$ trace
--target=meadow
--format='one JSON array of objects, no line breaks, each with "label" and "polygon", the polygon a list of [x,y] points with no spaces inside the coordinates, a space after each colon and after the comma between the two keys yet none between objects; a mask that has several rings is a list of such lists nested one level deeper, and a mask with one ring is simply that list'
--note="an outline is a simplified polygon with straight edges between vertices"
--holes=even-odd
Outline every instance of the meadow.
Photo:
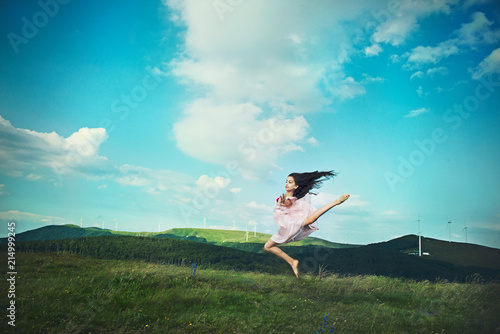
[{"label": "meadow", "polygon": [[[15,333],[24,333],[315,333],[321,329],[328,333],[334,328],[334,333],[494,333],[500,326],[499,314],[500,284],[493,282],[486,284],[475,282],[461,284],[444,281],[434,282],[376,276],[340,276],[326,271],[304,274],[298,280],[291,272],[275,274],[253,271],[240,271],[205,268],[201,264],[194,271],[189,262],[184,265],[161,264],[137,260],[98,259],[86,256],[59,252],[47,253],[29,253],[17,252],[16,257],[16,304],[17,308]],[[13,332],[12,328],[2,321],[1,332]],[[6,296],[8,287],[4,279],[1,296]],[[329,322],[325,328],[325,317]]]}]

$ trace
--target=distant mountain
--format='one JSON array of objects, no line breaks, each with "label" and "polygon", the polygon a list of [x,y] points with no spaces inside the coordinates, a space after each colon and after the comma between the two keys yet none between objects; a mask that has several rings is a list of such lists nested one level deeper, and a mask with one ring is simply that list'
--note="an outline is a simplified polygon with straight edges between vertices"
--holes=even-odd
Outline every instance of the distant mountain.
[{"label": "distant mountain", "polygon": [[[204,239],[209,243],[223,246],[238,243],[247,243],[260,244],[260,249],[268,241],[272,234],[248,232],[248,242],[247,240],[245,231],[231,230],[204,229],[190,228],[175,228],[155,235],[162,238],[163,234],[168,235],[173,235],[186,238],[191,237],[190,240],[196,241],[196,239],[192,239],[192,237],[197,238]],[[359,247],[362,245],[353,245],[336,243],[313,237],[309,237],[294,243],[293,246],[313,245],[334,248],[346,248]],[[287,246],[293,244],[287,244]]]},{"label": "distant mountain", "polygon": [[[472,244],[450,242],[429,238],[421,237],[422,251],[430,254],[422,257],[423,259],[449,262],[457,266],[471,266],[496,269],[500,269],[500,249],[493,248]],[[418,252],[419,248],[418,235],[407,235],[389,241],[367,245],[366,248],[379,249],[394,250],[409,254]]]},{"label": "distant mountain", "polygon": [[[263,244],[271,237],[271,234],[248,232],[248,242],[245,231],[189,228],[175,228],[170,230],[159,232],[137,232],[115,231],[93,227],[88,227],[82,228],[73,224],[66,225],[50,225],[20,233],[16,235],[16,241],[55,240],[69,238],[77,238],[91,236],[116,235],[137,236],[167,238],[181,239],[206,243],[236,248],[241,248],[239,244],[255,244],[243,247],[248,250],[256,248],[262,249]],[[314,245],[335,248],[344,248],[359,247],[359,245],[353,245],[334,243],[318,238],[310,237],[294,243],[293,246],[310,245]],[[1,238],[0,242],[6,242],[7,238]]]},{"label": "distant mountain", "polygon": [[[101,236],[123,236],[150,237],[154,239],[177,239],[227,247],[253,253],[266,253],[263,249],[264,243],[270,238],[271,234],[248,232],[248,242],[245,231],[186,228],[177,228],[161,232],[131,232],[115,231],[93,227],[82,228],[75,225],[51,225],[17,234],[16,241],[36,241],[66,239]],[[422,238],[422,251],[431,254],[417,259],[428,263],[427,269],[439,262],[449,263],[452,267],[446,267],[448,273],[453,272],[453,267],[483,268],[495,270],[500,270],[500,249],[491,248],[472,244],[449,242],[428,238]],[[365,246],[340,244],[312,237],[307,238],[298,242],[287,244],[287,253],[300,255],[303,251],[308,252],[312,250],[317,253],[320,249],[335,249],[339,251],[335,256],[348,258],[354,254],[356,258],[372,258],[371,263],[379,261],[376,257],[382,254],[387,258],[392,251],[401,254],[407,263],[413,263],[414,258],[408,258],[410,253],[418,252],[418,237],[414,235],[409,235],[388,241]],[[333,267],[346,266],[344,270],[355,270],[347,266],[348,260],[335,263],[334,259],[328,259]],[[8,239],[2,238],[0,242],[5,243]],[[390,262],[385,270],[390,269]]]},{"label": "distant mountain", "polygon": [[[107,235],[102,236],[49,240],[16,242],[16,252],[62,252],[103,259],[132,260],[142,260],[151,262],[176,264],[188,266],[195,262],[202,268],[227,269],[260,272],[291,274],[289,265],[277,257],[266,252],[256,253],[199,242],[170,238]],[[476,267],[458,267],[448,262],[426,259],[405,254],[400,251],[367,246],[341,249],[320,246],[309,245],[305,246],[289,246],[286,251],[293,257],[299,259],[299,271],[316,273],[323,267],[329,272],[344,275],[377,275],[434,281],[445,279],[458,282],[466,282],[482,280],[487,281],[498,279],[500,270]],[[0,252],[7,252],[7,244],[0,244]]]},{"label": "distant mountain", "polygon": [[[47,240],[54,240],[70,238],[77,238],[84,237],[108,235],[112,235],[111,231],[98,228],[94,227],[85,228],[81,228],[75,225],[71,224],[65,225],[51,225],[42,227],[37,229],[31,230],[16,234],[16,241],[24,241]],[[0,241],[1,243],[5,243],[8,239],[3,237]]]}]

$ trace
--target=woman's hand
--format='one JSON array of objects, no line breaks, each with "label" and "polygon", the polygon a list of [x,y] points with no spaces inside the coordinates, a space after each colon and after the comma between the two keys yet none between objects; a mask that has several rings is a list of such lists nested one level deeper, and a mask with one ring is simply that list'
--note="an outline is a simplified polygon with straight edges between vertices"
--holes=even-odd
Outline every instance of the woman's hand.
[{"label": "woman's hand", "polygon": [[290,202],[285,196],[285,194],[282,194],[279,198],[278,203],[281,206],[283,206],[287,207],[291,204],[287,205],[287,199],[289,203]]}]

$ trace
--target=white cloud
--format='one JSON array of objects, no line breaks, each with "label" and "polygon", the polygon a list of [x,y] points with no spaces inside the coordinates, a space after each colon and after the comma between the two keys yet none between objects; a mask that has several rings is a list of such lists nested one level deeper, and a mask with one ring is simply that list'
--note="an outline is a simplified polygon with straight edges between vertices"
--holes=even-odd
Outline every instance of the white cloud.
[{"label": "white cloud", "polygon": [[[184,35],[184,47],[180,56],[169,63],[172,75],[193,88],[195,99],[186,103],[184,114],[174,126],[175,138],[180,149],[187,154],[203,161],[224,164],[231,160],[241,160],[241,152],[245,150],[244,157],[252,156],[251,161],[245,161],[244,176],[258,175],[273,168],[280,157],[288,152],[304,150],[300,143],[306,137],[309,125],[301,115],[319,110],[331,104],[335,97],[341,100],[351,99],[366,92],[362,85],[343,73],[342,67],[356,50],[352,45],[352,32],[347,30],[344,22],[355,19],[367,11],[381,8],[384,4],[363,0],[355,0],[345,3],[331,1],[313,2],[299,1],[295,2],[255,0],[242,3],[227,3],[214,5],[213,1],[165,1],[171,12],[170,19],[186,28]],[[245,146],[248,139],[255,136],[276,118],[276,110],[288,120],[286,134],[275,132],[273,140],[266,144],[266,150],[255,150]],[[305,8],[310,15],[304,15]],[[376,46],[369,51],[376,52]]]},{"label": "white cloud", "polygon": [[29,174],[25,177],[27,180],[34,181],[41,179],[42,177],[41,175],[33,174],[35,173],[31,173]]},{"label": "white cloud", "polygon": [[426,108],[419,108],[421,109],[412,110],[404,117],[416,117],[422,114],[426,113],[430,111],[430,109]]},{"label": "white cloud", "polygon": [[418,27],[416,15],[410,14],[408,15],[400,16],[396,16],[386,21],[378,26],[376,32],[372,35],[373,40],[377,43],[385,43],[390,44],[396,46],[401,45],[405,40],[411,31],[415,30]]},{"label": "white cloud", "polygon": [[446,58],[459,52],[459,49],[456,45],[458,40],[454,39],[452,40],[448,40],[444,42],[439,43],[438,45],[433,47],[429,46],[418,46],[413,49],[405,55],[407,58],[407,65],[411,68],[419,67],[423,65],[431,64],[435,64]]},{"label": "white cloud", "polygon": [[378,44],[374,44],[370,46],[365,48],[364,51],[365,55],[368,57],[376,56],[381,52],[383,51],[382,47]]},{"label": "white cloud", "polygon": [[[298,116],[364,95],[368,89],[365,85],[373,81],[361,79],[345,71],[344,67],[359,50],[353,46],[354,40],[369,42],[361,48],[366,56],[374,56],[383,51],[384,43],[396,46],[403,45],[419,27],[419,21],[436,14],[450,14],[459,0],[404,0],[399,2],[356,0],[346,2],[324,1],[315,2],[297,1],[291,3],[283,0],[270,1],[260,0],[240,2],[224,2],[223,9],[212,1],[189,1],[165,0],[171,20],[184,28],[182,49],[178,57],[169,62],[170,73],[192,89],[193,100],[186,102],[184,112],[174,126],[174,136],[180,150],[196,159],[221,165],[236,160],[243,166],[243,177],[253,177],[272,170],[287,152],[305,150],[301,143],[308,139],[309,125],[305,118]],[[438,63],[443,59],[460,52],[457,35],[453,39],[431,46],[418,46],[402,56],[391,56],[392,60],[404,59],[408,68],[417,68]],[[281,133],[268,143],[258,143],[259,149],[248,144],[248,139],[256,137],[277,114],[270,111],[278,104],[282,114],[298,132],[285,131],[293,136],[285,141]],[[372,13],[372,20],[378,21],[370,31],[370,38],[356,38],[369,18],[367,13]],[[425,72],[428,77],[446,73],[429,71]],[[472,31],[472,27],[465,26],[462,31]],[[413,80],[422,74],[414,74]],[[436,71],[445,67],[435,67]]]},{"label": "white cloud", "polygon": [[410,35],[411,33],[419,28],[418,21],[432,14],[440,13],[449,14],[452,7],[459,1],[453,0],[442,0],[438,1],[430,0],[422,0],[418,1],[406,0],[393,2],[386,3],[386,7],[374,16],[378,19],[385,18],[376,28],[371,38],[376,43],[385,43],[397,46],[402,45]]},{"label": "white cloud", "polygon": [[[500,39],[500,29],[492,30],[493,22],[488,20],[483,12],[476,12],[472,14],[470,22],[462,24],[461,28],[454,31],[451,38],[439,43],[435,46],[418,46],[401,56],[408,59],[405,67],[412,69],[431,64],[436,64],[449,57],[464,51],[464,45],[473,48],[480,45],[497,43]],[[439,67],[434,69],[441,71],[440,74],[444,75],[448,73],[443,73],[443,67]],[[433,73],[426,73],[429,75]]]},{"label": "white cloud", "polygon": [[478,66],[471,70],[472,76],[473,79],[478,80],[483,76],[488,74],[495,73],[500,73],[500,48],[497,48],[488,55]]},{"label": "white cloud", "polygon": [[104,157],[98,155],[100,145],[106,140],[107,136],[105,129],[101,128],[92,129],[86,128],[81,129],[66,139],[54,132],[44,133],[23,129],[15,128],[11,123],[0,116],[0,135],[2,139],[0,149],[0,172],[13,177],[25,177],[29,180],[34,181],[41,179],[45,176],[49,176],[53,181],[55,176],[59,178],[65,175],[78,175],[93,178],[99,177],[111,173],[114,167],[112,163]]},{"label": "white cloud", "polygon": [[437,74],[444,76],[448,74],[448,69],[445,67],[440,66],[442,67],[436,67],[428,69],[424,72],[422,71],[418,71],[414,73],[410,76],[410,80],[417,78],[423,79],[424,78],[434,78]]},{"label": "white cloud", "polygon": [[394,54],[389,57],[389,59],[390,59],[392,63],[398,63],[405,57],[398,55]]},{"label": "white cloud", "polygon": [[237,193],[241,192],[242,188],[230,188],[229,190],[234,194],[239,194]]},{"label": "white cloud", "polygon": [[459,43],[469,46],[473,48],[478,45],[485,44],[492,44],[497,43],[500,39],[500,29],[494,30],[490,30],[494,22],[487,19],[484,13],[480,12],[476,12],[472,14],[472,21],[468,23],[463,24],[459,30],[456,33],[459,39]]},{"label": "white cloud", "polygon": [[[185,203],[189,205],[197,194],[202,193],[210,182],[217,185],[218,189],[225,189],[231,181],[228,177],[218,176],[211,178],[205,175],[200,176],[198,180],[186,174],[169,170],[155,170],[143,167],[126,164],[119,167],[105,157],[98,155],[98,149],[107,136],[104,129],[92,129],[84,128],[65,139],[53,131],[49,134],[16,128],[0,116],[0,158],[0,172],[12,177],[24,178],[31,181],[37,181],[45,179],[59,184],[58,176],[71,177],[83,177],[89,179],[101,179],[112,180],[122,186],[136,187],[147,194],[159,196],[164,195],[170,203]],[[229,195],[233,196],[237,192],[227,190],[217,194],[209,200],[226,200]],[[107,182],[96,187],[100,189],[107,189]],[[4,193],[1,186],[0,192]]]},{"label": "white cloud", "polygon": [[410,80],[412,80],[414,78],[423,78],[425,77],[425,73],[421,71],[418,71],[414,73],[410,76]]},{"label": "white cloud", "polygon": [[174,132],[178,147],[186,153],[203,161],[226,165],[232,161],[238,162],[242,169],[242,175],[248,177],[256,171],[260,171],[275,164],[280,154],[303,149],[299,144],[306,136],[309,130],[309,125],[303,116],[285,118],[280,115],[263,116],[263,110],[255,105],[248,103],[242,104],[218,105],[210,100],[195,100],[186,110],[183,118],[174,125]]},{"label": "white cloud", "polygon": [[416,91],[419,97],[422,97],[427,95],[429,94],[423,91],[423,87],[421,86],[420,85]]},{"label": "white cloud", "polygon": [[448,74],[449,73],[447,68],[440,66],[442,67],[437,67],[431,68],[426,71],[426,75],[429,77],[433,78],[436,75],[440,75],[444,76]]},{"label": "white cloud", "polygon": [[361,81],[362,84],[366,84],[377,83],[383,82],[385,79],[381,77],[372,77],[365,73],[364,75],[363,73],[363,78]]},{"label": "white cloud", "polygon": [[358,82],[356,82],[354,78],[350,77],[346,77],[346,78],[340,81],[336,86],[331,88],[331,92],[341,100],[347,100],[352,99],[357,96],[365,94],[366,90],[363,85]]},{"label": "white cloud", "polygon": [[[185,49],[183,55],[171,62],[172,73],[185,82],[198,85],[224,103],[238,103],[243,100],[249,100],[255,103],[266,103],[276,100],[283,100],[297,109],[304,111],[317,110],[329,102],[318,88],[318,84],[333,56],[336,61],[346,60],[342,43],[350,44],[348,37],[338,21],[360,14],[356,4],[342,4],[333,2],[311,3],[291,3],[284,1],[270,1],[255,0],[241,5],[226,13],[222,22],[210,1],[167,1],[167,5],[174,11],[179,23],[188,27],[185,36]],[[328,56],[319,51],[328,40],[332,49]],[[315,15],[303,15],[304,5]]]},{"label": "white cloud", "polygon": [[227,187],[231,182],[231,180],[220,176],[216,176],[215,178],[212,178],[207,175],[201,175],[195,183],[196,183],[197,187],[201,190],[207,187],[215,186],[219,188],[220,189]]},{"label": "white cloud", "polygon": [[319,143],[317,139],[313,137],[309,137],[307,140],[307,143],[313,146],[315,146],[319,145]]},{"label": "white cloud", "polygon": [[87,157],[91,156],[96,155],[98,151],[100,146],[108,137],[105,129],[103,128],[90,129],[86,127],[81,129],[77,132],[73,133],[70,137],[66,138],[62,148],[78,152],[82,157]]}]

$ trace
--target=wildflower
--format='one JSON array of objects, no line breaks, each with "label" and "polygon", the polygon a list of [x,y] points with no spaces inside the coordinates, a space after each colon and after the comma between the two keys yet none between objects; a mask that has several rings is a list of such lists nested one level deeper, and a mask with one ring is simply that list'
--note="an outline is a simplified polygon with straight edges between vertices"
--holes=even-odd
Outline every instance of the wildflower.
[{"label": "wildflower", "polygon": [[191,267],[191,278],[194,278],[196,273],[197,265],[198,267],[197,262],[196,262],[192,264]]},{"label": "wildflower", "polygon": [[[326,317],[323,317],[324,323],[320,324],[320,325],[324,327],[320,329],[320,332],[324,333],[324,329],[326,329],[328,325],[329,319],[328,321],[329,314],[327,314]],[[331,326],[329,332],[330,334],[333,333],[334,333],[335,327],[333,326]],[[316,333],[319,333],[317,330]]]}]

